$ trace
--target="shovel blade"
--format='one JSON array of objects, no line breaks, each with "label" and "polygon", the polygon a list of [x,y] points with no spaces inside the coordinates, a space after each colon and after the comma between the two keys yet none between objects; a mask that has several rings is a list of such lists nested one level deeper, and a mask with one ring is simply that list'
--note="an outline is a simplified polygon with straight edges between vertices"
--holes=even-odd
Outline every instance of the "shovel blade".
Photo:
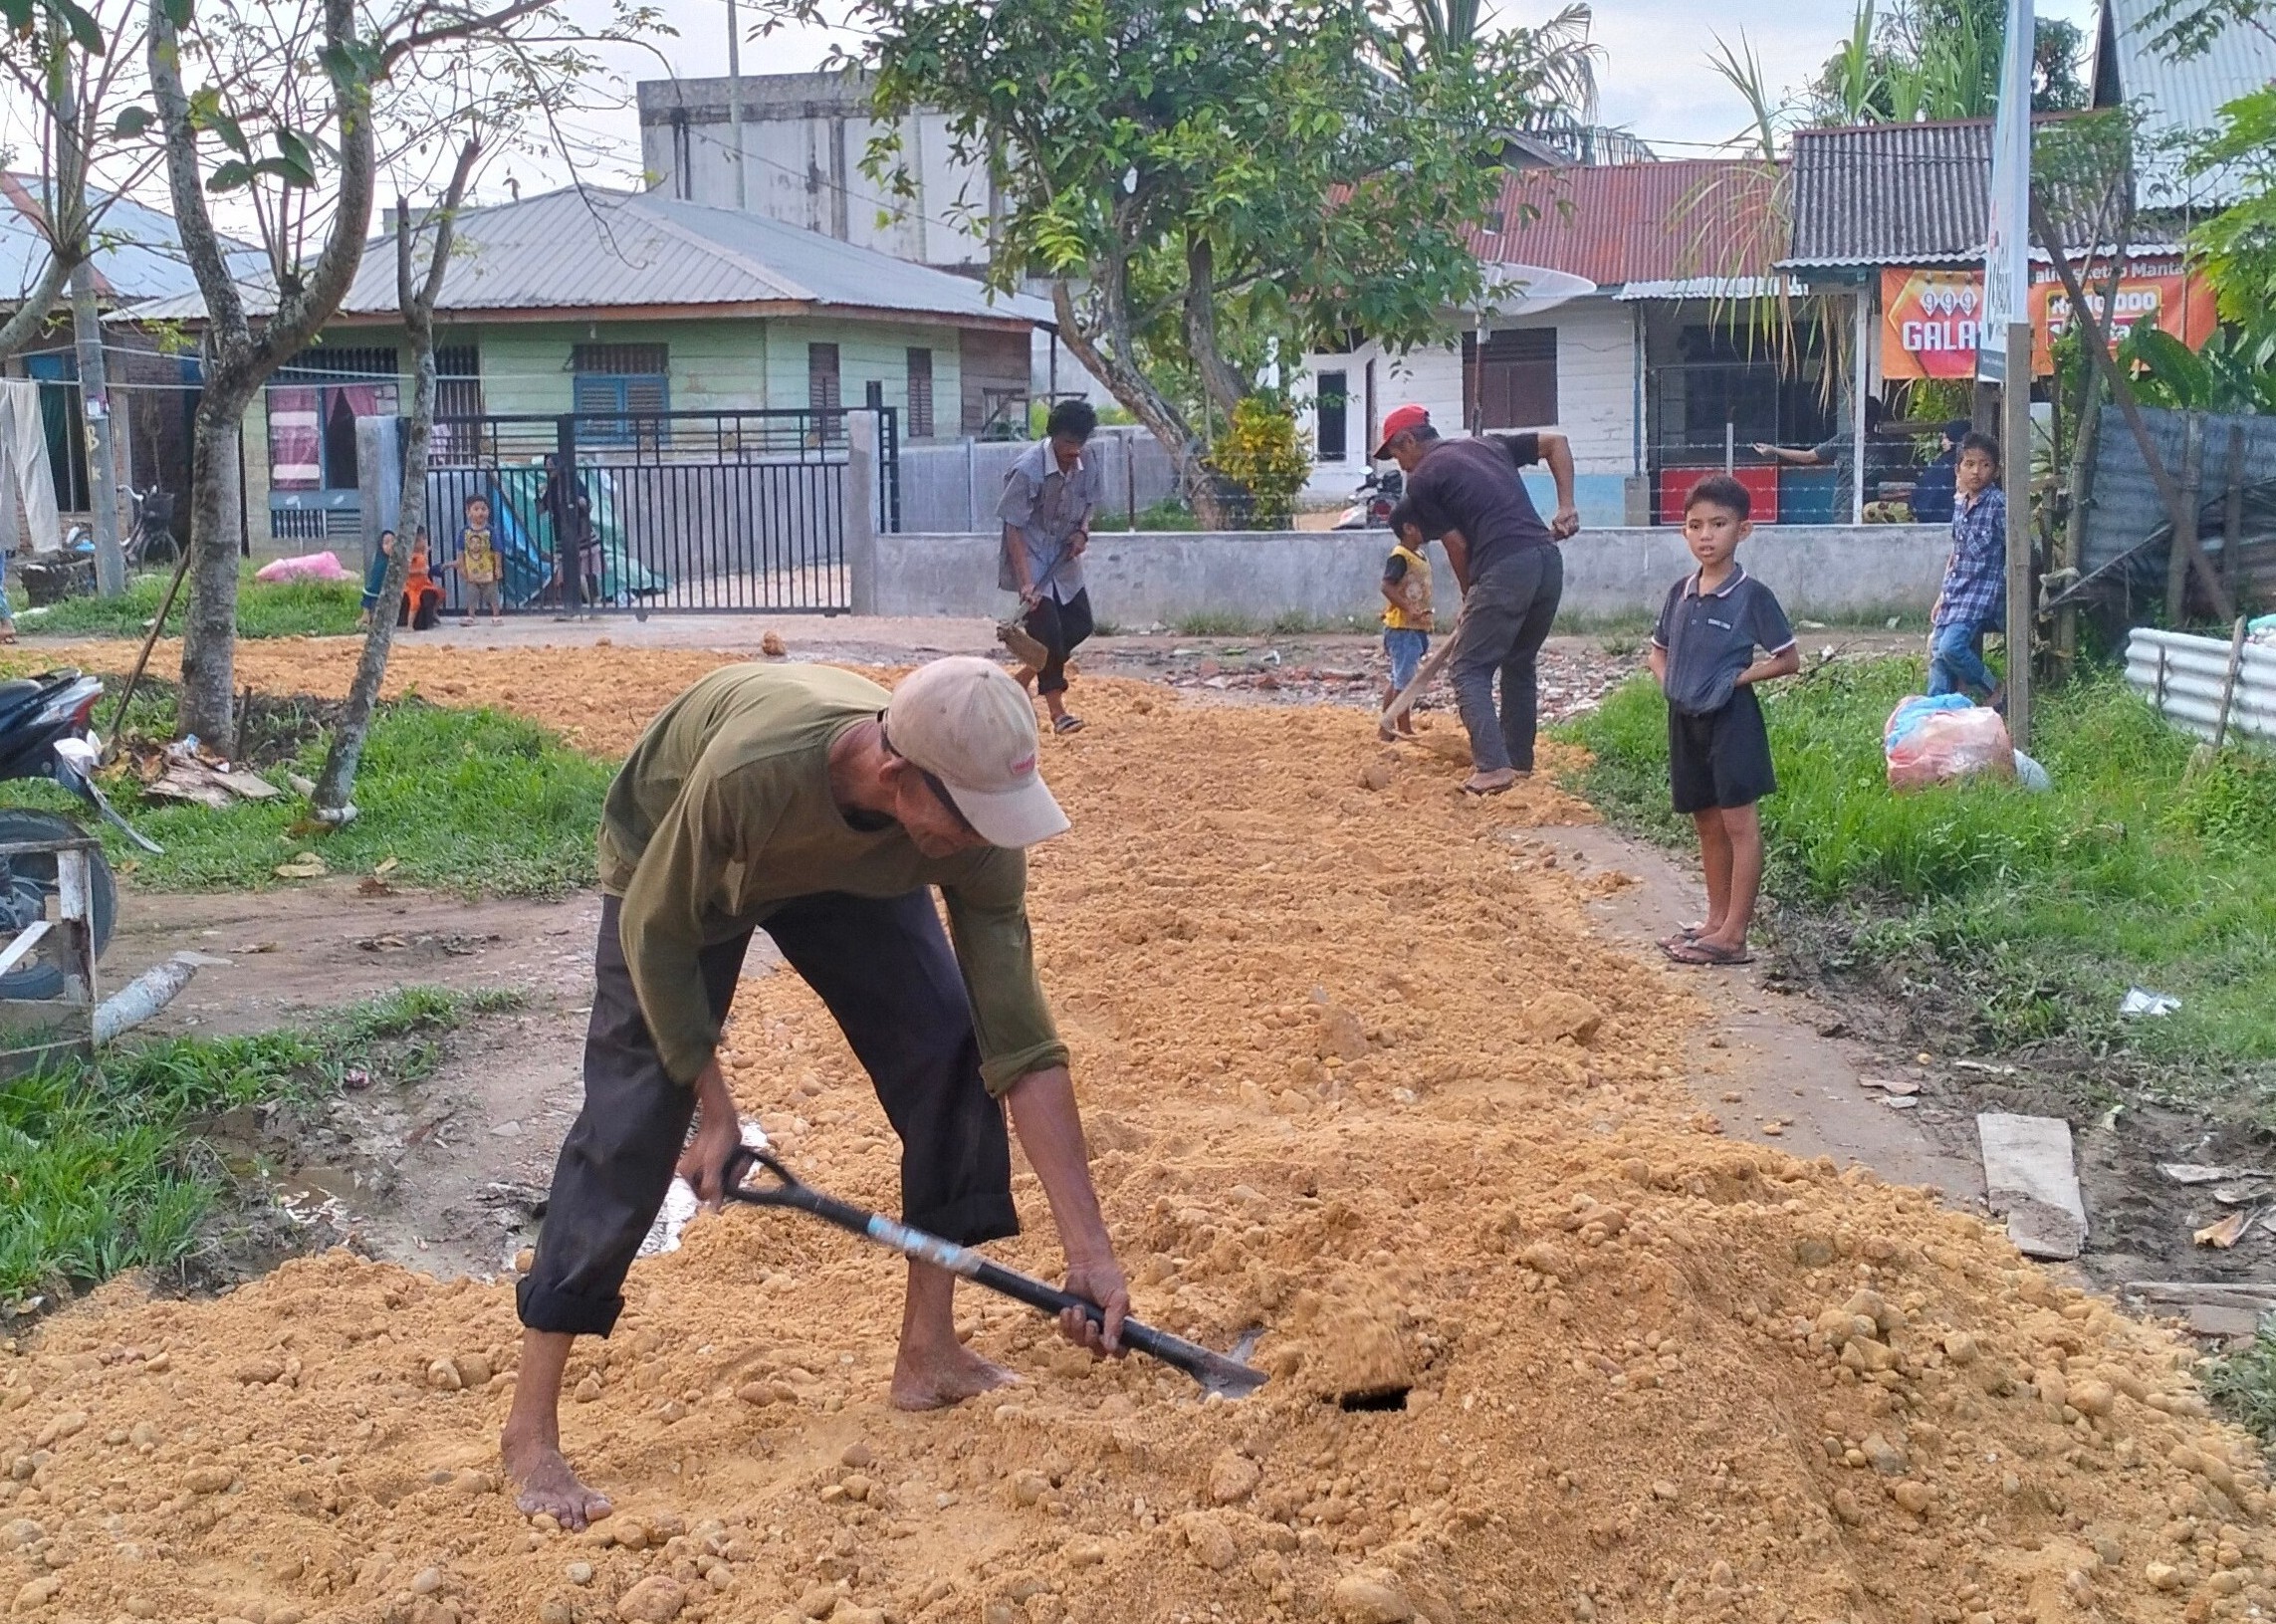
[{"label": "shovel blade", "polygon": [[998,625],[997,634],[999,642],[1021,663],[1032,670],[1039,670],[1048,662],[1049,652],[1041,643],[1017,622]]},{"label": "shovel blade", "polygon": [[1265,1384],[1269,1378],[1266,1373],[1225,1356],[1212,1354],[1188,1371],[1206,1391],[1233,1400],[1247,1397]]}]

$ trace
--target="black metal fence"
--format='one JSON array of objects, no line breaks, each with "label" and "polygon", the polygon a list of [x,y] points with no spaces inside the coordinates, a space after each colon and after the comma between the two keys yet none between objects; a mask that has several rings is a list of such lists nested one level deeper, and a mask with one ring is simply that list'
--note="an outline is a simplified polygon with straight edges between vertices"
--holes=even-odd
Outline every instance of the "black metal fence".
[{"label": "black metal fence", "polygon": [[[846,411],[768,410],[639,414],[494,415],[437,419],[426,492],[431,535],[430,560],[448,611],[467,602],[467,585],[458,570],[468,509],[477,498],[488,504],[493,540],[504,568],[501,597],[508,609],[717,612],[840,612],[851,605],[845,567]],[[898,415],[888,407],[879,413],[874,525],[888,531],[899,529]]]}]

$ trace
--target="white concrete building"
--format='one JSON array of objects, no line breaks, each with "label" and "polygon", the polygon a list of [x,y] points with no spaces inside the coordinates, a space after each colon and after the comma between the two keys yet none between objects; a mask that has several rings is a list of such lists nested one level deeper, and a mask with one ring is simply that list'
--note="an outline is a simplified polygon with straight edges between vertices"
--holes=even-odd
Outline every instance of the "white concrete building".
[{"label": "white concrete building", "polygon": [[1312,395],[1305,414],[1317,457],[1308,493],[1324,497],[1353,490],[1365,472],[1382,417],[1398,403],[1422,403],[1445,433],[1553,427],[1571,439],[1583,522],[1593,526],[1651,523],[1663,506],[1664,490],[1721,463],[1724,438],[1793,441],[1823,427],[1807,396],[1768,359],[1727,341],[1736,296],[1749,293],[1784,247],[1768,205],[1775,174],[1759,163],[1699,160],[1518,169],[1508,173],[1493,229],[1478,234],[1479,253],[1498,271],[1497,312],[1456,346],[1399,355],[1369,340],[1343,352],[1306,356]]}]

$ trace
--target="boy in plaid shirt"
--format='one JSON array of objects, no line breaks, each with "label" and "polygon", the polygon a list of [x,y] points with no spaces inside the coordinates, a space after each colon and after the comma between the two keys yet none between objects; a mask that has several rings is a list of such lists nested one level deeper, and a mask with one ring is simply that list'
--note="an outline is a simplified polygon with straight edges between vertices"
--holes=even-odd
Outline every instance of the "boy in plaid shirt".
[{"label": "boy in plaid shirt", "polygon": [[2000,483],[2000,447],[1990,436],[1970,432],[1961,439],[1955,470],[1955,501],[1952,525],[1953,547],[1932,616],[1928,695],[1980,691],[1996,707],[2004,689],[1981,660],[1983,632],[2003,622],[2005,610],[2006,498]]}]

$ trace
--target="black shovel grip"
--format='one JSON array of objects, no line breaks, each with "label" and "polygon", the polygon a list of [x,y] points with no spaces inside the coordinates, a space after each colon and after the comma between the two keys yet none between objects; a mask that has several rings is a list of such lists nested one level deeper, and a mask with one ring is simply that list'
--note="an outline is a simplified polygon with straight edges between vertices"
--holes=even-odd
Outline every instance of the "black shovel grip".
[{"label": "black shovel grip", "polygon": [[[1094,1324],[1104,1325],[1104,1310],[1095,1302],[1025,1275],[985,1261],[972,1276],[975,1282],[1053,1316],[1069,1308],[1077,1309]],[[1220,1356],[1206,1348],[1126,1315],[1120,1328],[1119,1345],[1139,1350],[1200,1379]]]}]

